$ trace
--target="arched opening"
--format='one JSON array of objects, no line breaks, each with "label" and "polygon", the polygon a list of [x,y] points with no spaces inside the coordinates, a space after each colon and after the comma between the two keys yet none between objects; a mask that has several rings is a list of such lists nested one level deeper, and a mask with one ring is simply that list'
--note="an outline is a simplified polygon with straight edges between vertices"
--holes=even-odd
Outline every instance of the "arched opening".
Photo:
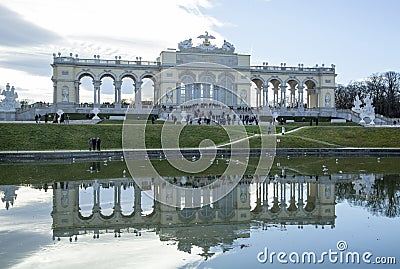
[{"label": "arched opening", "polygon": [[253,79],[251,82],[251,97],[250,95],[251,100],[250,102],[252,107],[260,107],[266,105],[266,97],[264,93],[264,91],[263,82],[259,79]]},{"label": "arched opening", "polygon": [[270,103],[270,107],[275,108],[280,108],[281,106],[282,99],[281,96],[281,81],[280,81],[276,79],[270,79],[268,83],[268,100],[270,100],[269,105]]},{"label": "arched opening", "polygon": [[143,107],[146,107],[151,108],[153,105],[158,104],[161,97],[160,89],[155,88],[156,83],[155,82],[155,78],[151,75],[147,75],[149,76],[144,76],[142,79],[141,93],[136,95],[135,98],[138,98],[138,100],[135,99],[135,104],[139,104]]},{"label": "arched opening", "polygon": [[318,94],[316,84],[313,80],[308,80],[304,82],[306,89],[305,89],[307,93],[305,96],[304,102],[306,103],[306,107],[309,108],[317,108],[319,107],[318,100]]},{"label": "arched opening", "polygon": [[79,210],[80,214],[84,217],[89,217],[92,213],[93,208],[94,204],[94,194],[93,187],[89,187],[85,184],[83,184],[79,190]]},{"label": "arched opening", "polygon": [[134,188],[126,183],[123,183],[121,187],[121,210],[122,214],[126,216],[131,215],[134,211],[134,197],[135,193]]},{"label": "arched opening", "polygon": [[111,107],[114,103],[115,89],[114,82],[114,78],[108,75],[106,75],[101,78],[100,92],[100,96],[98,97],[100,101],[99,103],[100,103],[102,107]]},{"label": "arched opening", "polygon": [[126,76],[122,78],[121,91],[121,103],[123,107],[128,107],[128,106],[133,104],[134,103],[135,85],[136,84],[134,78],[131,76]]},{"label": "arched opening", "polygon": [[88,74],[84,74],[79,77],[78,81],[79,85],[79,103],[83,106],[88,106],[93,104],[94,99],[93,94],[94,96],[94,92],[93,77]]},{"label": "arched opening", "polygon": [[114,188],[108,184],[103,185],[103,183],[100,188],[100,200],[101,214],[104,216],[109,216],[113,214],[114,210]]},{"label": "arched opening", "polygon": [[297,108],[298,106],[298,83],[296,80],[289,80],[288,82],[287,80],[286,97],[286,107],[289,108]]},{"label": "arched opening", "polygon": [[[142,190],[141,193],[141,211],[144,216],[152,214],[154,212],[155,208],[154,198],[153,198],[155,193],[154,190],[154,185],[151,185],[151,189],[147,190]],[[140,191],[139,188],[138,191]],[[135,210],[136,212],[136,207]]]}]

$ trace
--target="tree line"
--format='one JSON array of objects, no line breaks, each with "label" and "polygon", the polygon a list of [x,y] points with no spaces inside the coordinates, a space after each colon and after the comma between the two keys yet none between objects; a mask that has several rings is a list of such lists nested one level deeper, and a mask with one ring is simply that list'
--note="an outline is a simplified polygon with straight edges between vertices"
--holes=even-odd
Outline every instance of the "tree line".
[{"label": "tree line", "polygon": [[339,85],[336,90],[336,108],[341,109],[350,109],[353,107],[353,103],[357,95],[363,100],[369,95],[371,96],[375,109],[375,113],[389,117],[393,117],[397,118],[400,117],[400,73],[389,71],[384,73],[377,73],[373,74],[364,81],[355,81],[348,84],[347,86]]}]

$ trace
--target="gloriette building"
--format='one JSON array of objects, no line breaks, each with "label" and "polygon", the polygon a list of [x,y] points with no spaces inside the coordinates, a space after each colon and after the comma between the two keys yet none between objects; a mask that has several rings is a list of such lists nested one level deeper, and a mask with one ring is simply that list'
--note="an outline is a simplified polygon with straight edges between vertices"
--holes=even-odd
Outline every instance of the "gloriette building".
[{"label": "gloriette building", "polygon": [[[75,55],[65,56],[53,54],[53,103],[57,108],[67,112],[88,112],[95,107],[99,108],[102,113],[120,113],[126,110],[121,98],[121,89],[122,81],[126,78],[133,80],[134,88],[134,103],[130,105],[138,113],[157,107],[165,106],[170,107],[178,107],[186,102],[202,98],[215,100],[233,108],[240,107],[256,107],[260,111],[268,107],[282,115],[313,115],[330,116],[335,114],[335,66],[327,66],[305,67],[301,64],[294,67],[290,67],[283,63],[279,66],[271,66],[266,63],[260,66],[251,66],[251,55],[239,54],[235,52],[235,47],[225,40],[221,48],[211,44],[214,37],[207,33],[197,37],[203,42],[195,46],[192,39],[180,42],[177,49],[169,49],[161,52],[155,62],[144,61],[139,57],[134,60],[124,60],[119,57],[107,60],[96,55],[91,59],[82,59]],[[80,97],[80,86],[82,77],[90,77],[93,84],[93,102],[82,104]],[[114,93],[114,102],[105,104],[102,100],[100,88],[102,81],[106,77],[113,79]],[[142,86],[144,79],[150,79],[152,83],[152,102],[142,102],[142,97],[146,88]]]}]

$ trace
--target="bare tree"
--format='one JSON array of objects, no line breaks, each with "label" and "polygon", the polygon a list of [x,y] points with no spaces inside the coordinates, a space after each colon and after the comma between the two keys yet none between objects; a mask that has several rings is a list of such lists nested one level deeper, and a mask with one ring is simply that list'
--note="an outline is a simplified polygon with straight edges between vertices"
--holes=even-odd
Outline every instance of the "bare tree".
[{"label": "bare tree", "polygon": [[393,71],[389,71],[384,74],[384,75],[386,82],[386,87],[387,97],[386,95],[387,102],[385,114],[390,117],[396,117],[398,113],[398,102],[396,102],[398,99],[399,92],[400,78],[400,74]]},{"label": "bare tree", "polygon": [[385,86],[385,80],[382,74],[376,73],[370,76],[367,82],[367,86],[369,94],[370,94],[373,99],[373,103],[375,107],[375,113],[382,114],[384,114],[384,108],[386,91]]},{"label": "bare tree", "polygon": [[339,85],[336,90],[336,107],[340,109],[350,109],[353,105],[354,100],[357,95],[363,100],[369,94],[373,99],[373,103],[375,107],[375,112],[390,117],[400,117],[400,74],[393,71],[388,72],[379,74],[379,73],[372,74],[369,78],[364,81],[358,82],[352,82],[346,86]]}]

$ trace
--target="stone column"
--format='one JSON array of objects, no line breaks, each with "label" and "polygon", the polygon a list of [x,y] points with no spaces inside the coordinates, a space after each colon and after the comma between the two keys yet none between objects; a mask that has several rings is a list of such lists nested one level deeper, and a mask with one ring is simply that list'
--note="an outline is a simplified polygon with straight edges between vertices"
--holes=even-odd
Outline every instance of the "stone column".
[{"label": "stone column", "polygon": [[80,81],[74,81],[75,95],[75,103],[78,104],[80,103],[79,93],[79,89]]},{"label": "stone column", "polygon": [[281,103],[281,109],[286,110],[286,90],[287,86],[282,86],[281,84],[281,100],[280,105]]},{"label": "stone column", "polygon": [[303,93],[304,87],[302,86],[298,86],[298,110],[300,111],[304,111],[303,97]]},{"label": "stone column", "polygon": [[92,186],[93,188],[93,205],[92,212],[95,213],[99,213],[101,209],[100,202],[100,184],[96,181],[95,181]]},{"label": "stone column", "polygon": [[141,91],[141,87],[143,82],[141,81],[139,81],[135,83],[135,109],[137,110],[142,108]]},{"label": "stone column", "polygon": [[264,84],[263,86],[264,98],[263,97],[264,102],[264,106],[268,107],[268,101],[269,103],[268,96],[268,84]]},{"label": "stone column", "polygon": [[180,83],[176,83],[176,105],[180,105],[181,103],[181,85]]},{"label": "stone column", "polygon": [[137,184],[135,182],[134,185],[134,210],[135,216],[137,213],[139,217],[140,216],[142,211],[141,204],[141,190]]},{"label": "stone column", "polygon": [[154,82],[154,103],[155,105],[160,104],[162,96],[161,95],[161,83],[159,81],[155,81],[157,82]]},{"label": "stone column", "polygon": [[178,209],[182,208],[181,207],[181,189],[179,188],[174,188],[176,195],[176,202],[175,207]]},{"label": "stone column", "polygon": [[114,81],[115,93],[115,98],[114,102],[115,108],[120,107],[121,107],[121,91],[122,81]]},{"label": "stone column", "polygon": [[260,102],[259,101],[259,97],[260,99],[259,94],[259,89],[257,86],[256,91],[256,107],[258,107]]},{"label": "stone column", "polygon": [[114,187],[114,212],[121,213],[121,184],[119,181]]},{"label": "stone column", "polygon": [[[120,87],[120,90],[118,92],[118,98],[117,99],[119,104],[123,103],[122,102],[122,90]],[[121,81],[121,85],[122,87],[122,83]]]},{"label": "stone column", "polygon": [[315,90],[315,94],[316,98],[315,104],[316,108],[319,108],[319,97],[320,89],[318,86]]},{"label": "stone column", "polygon": [[101,81],[99,80],[93,80],[94,90],[94,107],[97,103],[98,106],[100,103],[100,91]]},{"label": "stone column", "polygon": [[266,182],[262,182],[263,190],[263,205],[267,207],[268,209],[268,183]]},{"label": "stone column", "polygon": [[295,95],[295,88],[290,88],[290,105],[289,103],[290,108],[293,108],[294,107]]},{"label": "stone column", "polygon": [[55,104],[58,102],[57,93],[58,95],[57,90],[57,81],[55,80],[53,80],[53,104]]}]

